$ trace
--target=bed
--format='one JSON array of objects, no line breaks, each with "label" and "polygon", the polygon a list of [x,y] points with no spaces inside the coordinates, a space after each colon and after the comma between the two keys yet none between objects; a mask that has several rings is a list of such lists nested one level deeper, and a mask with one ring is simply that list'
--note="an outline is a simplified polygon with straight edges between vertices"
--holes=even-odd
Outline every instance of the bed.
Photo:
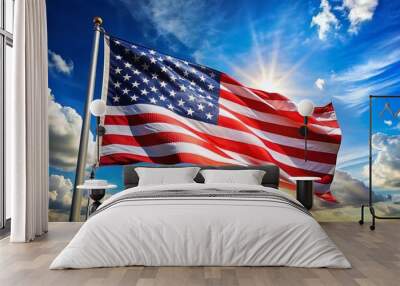
[{"label": "bed", "polygon": [[260,185],[205,183],[202,174],[197,174],[193,183],[143,186],[138,186],[138,177],[135,166],[125,166],[124,171],[124,182],[126,189],[106,200],[99,208],[84,224],[72,240],[50,265],[50,269],[109,267],[137,265],[152,266],[273,266],[351,268],[348,261],[312,216],[298,201],[278,190],[279,180],[279,169],[273,165],[253,167],[230,166],[226,167],[201,167],[202,170],[213,169],[245,170],[254,169],[265,171]]}]

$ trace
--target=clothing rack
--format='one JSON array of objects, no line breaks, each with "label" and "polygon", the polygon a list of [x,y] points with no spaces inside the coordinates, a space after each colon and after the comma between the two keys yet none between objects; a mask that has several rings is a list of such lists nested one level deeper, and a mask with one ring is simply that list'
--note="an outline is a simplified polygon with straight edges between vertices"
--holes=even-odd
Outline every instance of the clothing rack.
[{"label": "clothing rack", "polygon": [[[369,201],[367,205],[361,204],[361,219],[359,220],[359,224],[362,225],[364,224],[364,208],[367,207],[369,208],[372,218],[372,223],[370,226],[370,230],[375,230],[376,219],[400,219],[400,217],[396,216],[387,217],[383,216],[376,215],[376,213],[373,204],[372,178],[372,126],[373,128],[372,121],[372,103],[374,98],[399,98],[400,100],[400,95],[381,95],[383,96],[375,95],[369,95],[369,108],[370,112],[369,119],[370,124],[369,125]],[[400,116],[400,113],[399,115],[396,116]]]}]

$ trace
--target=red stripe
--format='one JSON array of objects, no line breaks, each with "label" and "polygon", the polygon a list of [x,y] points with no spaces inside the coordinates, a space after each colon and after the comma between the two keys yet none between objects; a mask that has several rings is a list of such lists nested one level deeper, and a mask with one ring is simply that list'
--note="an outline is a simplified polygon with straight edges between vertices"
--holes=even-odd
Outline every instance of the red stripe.
[{"label": "red stripe", "polygon": [[[243,143],[238,141],[225,139],[205,133],[200,132],[193,128],[168,116],[159,114],[139,114],[141,115],[117,116],[106,116],[105,125],[117,125],[126,126],[124,125],[134,126],[149,123],[167,123],[179,126],[186,129],[199,136],[205,140],[225,149],[240,153],[262,160],[272,160],[272,158],[266,150],[256,145]],[[300,149],[272,143],[254,135],[263,142],[265,148],[273,150],[280,153],[285,156],[294,157],[301,159],[304,159],[304,151]],[[336,164],[336,155],[324,152],[308,151],[308,156],[309,160],[319,162],[330,164]],[[161,135],[157,135],[163,132],[159,132],[150,134],[148,135],[154,139],[153,144],[157,144],[168,141],[168,137],[161,139]],[[229,127],[252,134],[250,130],[240,123],[236,123],[234,127]],[[179,140],[183,140],[187,137],[182,133]],[[136,136],[134,137],[138,138],[141,136]]]},{"label": "red stripe", "polygon": [[[220,97],[235,103],[252,109],[263,113],[276,115],[282,117],[282,120],[285,120],[299,124],[299,126],[303,125],[304,118],[296,111],[290,111],[280,110],[276,109],[270,105],[269,105],[258,100],[252,99],[238,95],[226,90],[220,90]],[[336,120],[326,121],[318,121],[313,117],[309,117],[309,123],[327,127],[338,128],[338,124]]]}]

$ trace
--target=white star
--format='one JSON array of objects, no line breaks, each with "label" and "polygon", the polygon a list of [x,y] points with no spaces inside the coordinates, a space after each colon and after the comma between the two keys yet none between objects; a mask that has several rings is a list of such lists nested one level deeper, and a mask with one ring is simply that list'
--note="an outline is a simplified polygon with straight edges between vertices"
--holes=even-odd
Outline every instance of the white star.
[{"label": "white star", "polygon": [[117,82],[114,83],[114,87],[116,88],[120,88],[121,83],[117,81]]},{"label": "white star", "polygon": [[166,59],[172,61],[172,57],[170,56],[166,56]]},{"label": "white star", "polygon": [[194,112],[190,107],[187,111],[187,115],[188,115],[192,116]]},{"label": "white star", "polygon": [[122,90],[123,94],[128,94],[129,92],[130,91],[126,88]]},{"label": "white star", "polygon": [[170,90],[172,91],[169,91],[171,97],[175,97],[176,93],[174,90]]},{"label": "white star", "polygon": [[158,75],[155,73],[152,74],[152,79],[156,79],[157,80],[158,79]]},{"label": "white star", "polygon": [[210,107],[213,107],[213,103],[209,102],[206,104]]},{"label": "white star", "polygon": [[122,70],[122,68],[121,70],[118,66],[115,70],[116,75],[117,74],[120,74]]},{"label": "white star", "polygon": [[136,81],[135,80],[132,84],[132,87],[135,88],[136,86],[136,89],[139,85],[140,84]]},{"label": "white star", "polygon": [[200,87],[199,86],[198,90],[201,94],[202,93],[205,91]]},{"label": "white star", "polygon": [[165,83],[167,82],[162,81],[160,82],[160,86],[164,88],[164,86],[165,88],[167,84]]},{"label": "white star", "polygon": [[179,68],[181,66],[179,62],[177,61],[174,63],[175,67]]},{"label": "white star", "polygon": [[156,104],[157,102],[158,101],[154,98],[151,98],[150,101],[151,103]]},{"label": "white star", "polygon": [[134,71],[133,69],[133,73],[136,75],[139,75],[141,72],[139,70],[135,69]]},{"label": "white star", "polygon": [[114,40],[114,42],[116,45],[120,45],[120,41],[116,40]]},{"label": "white star", "polygon": [[170,103],[168,106],[169,109],[173,110],[174,108],[174,106]]},{"label": "white star", "polygon": [[142,65],[143,70],[148,70],[149,69],[149,65],[145,63]]},{"label": "white star", "polygon": [[138,47],[135,45],[131,45],[131,49],[132,48],[136,49]]},{"label": "white star", "polygon": [[115,56],[117,60],[121,60],[123,58],[119,55],[117,55]]},{"label": "white star", "polygon": [[136,96],[135,94],[130,97],[131,99],[131,101],[137,101],[138,97],[139,96]]},{"label": "white star", "polygon": [[183,106],[185,103],[183,99],[180,99],[178,102],[178,106]]},{"label": "white star", "polygon": [[186,87],[182,84],[180,85],[180,89],[183,93],[184,92],[186,91]]},{"label": "white star", "polygon": [[144,77],[142,80],[146,85],[147,83],[148,85],[149,81],[148,79]]},{"label": "white star", "polygon": [[120,97],[118,96],[114,96],[113,98],[114,102],[119,102]]},{"label": "white star", "polygon": [[150,50],[149,52],[150,54],[155,55],[156,53],[154,50]]},{"label": "white star", "polygon": [[131,68],[132,65],[128,62],[125,62],[124,64],[126,68]]},{"label": "white star", "polygon": [[204,105],[200,103],[199,105],[198,103],[198,109],[201,111],[205,110],[204,109]]},{"label": "white star", "polygon": [[146,56],[146,54],[143,50],[140,54],[142,56]]},{"label": "white star", "polygon": [[170,77],[171,80],[175,82],[177,78],[176,78],[174,74],[173,73]]},{"label": "white star", "polygon": [[184,61],[182,62],[186,65],[188,65],[190,64],[186,61]]},{"label": "white star", "polygon": [[194,101],[195,99],[195,98],[192,94],[190,95],[189,96],[189,101]]},{"label": "white star", "polygon": [[206,115],[207,119],[212,119],[212,114],[208,113]]},{"label": "white star", "polygon": [[162,72],[166,72],[169,70],[164,66],[162,66],[161,69]]},{"label": "white star", "polygon": [[210,100],[212,100],[212,97],[209,95],[207,95],[206,98]]},{"label": "white star", "polygon": [[195,82],[192,80],[190,83],[190,85],[195,86]]},{"label": "white star", "polygon": [[154,64],[156,63],[156,59],[152,57],[151,56],[150,61],[153,65]]},{"label": "white star", "polygon": [[153,86],[150,88],[152,92],[156,93],[158,90],[155,86]]},{"label": "white star", "polygon": [[130,81],[128,80],[132,77],[131,76],[127,74],[123,76],[123,77],[125,81]]},{"label": "white star", "polygon": [[146,89],[142,89],[144,90],[141,90],[141,94],[146,95],[148,94],[148,91]]},{"label": "white star", "polygon": [[208,87],[209,90],[213,90],[214,88],[215,87],[211,84],[209,84]]},{"label": "white star", "polygon": [[165,101],[166,99],[167,98],[163,95],[162,95],[159,97],[161,101]]},{"label": "white star", "polygon": [[191,70],[192,73],[195,74],[197,73],[196,69],[192,67]]},{"label": "white star", "polygon": [[215,76],[216,76],[214,72],[211,72],[210,75],[213,79]]},{"label": "white star", "polygon": [[203,83],[204,82],[206,78],[205,78],[203,74],[201,74],[200,79]]},{"label": "white star", "polygon": [[189,74],[187,70],[185,70],[184,73],[185,76],[187,77]]},{"label": "white star", "polygon": [[163,62],[163,58],[161,56],[157,58],[158,61]]}]

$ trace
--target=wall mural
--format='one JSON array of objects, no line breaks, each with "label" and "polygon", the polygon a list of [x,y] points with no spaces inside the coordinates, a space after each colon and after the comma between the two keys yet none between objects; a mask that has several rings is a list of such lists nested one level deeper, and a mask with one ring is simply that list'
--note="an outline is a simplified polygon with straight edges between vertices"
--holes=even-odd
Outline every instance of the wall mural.
[{"label": "wall mural", "polygon": [[[192,63],[197,63],[231,75],[246,86],[285,96],[292,102],[298,102],[307,97],[320,107],[333,102],[342,135],[334,179],[329,191],[337,201],[315,198],[313,213],[319,221],[346,220],[358,221],[360,204],[368,202],[368,171],[369,94],[398,94],[400,87],[399,71],[400,39],[400,24],[394,16],[400,11],[400,4],[393,1],[373,1],[359,7],[344,1],[255,1],[244,3],[233,1],[222,3],[218,1],[175,1],[167,0],[155,1],[97,0],[95,5],[86,1],[73,0],[66,2],[47,2],[49,45],[49,82],[50,190],[50,207],[49,216],[51,221],[67,221],[69,217],[88,75],[93,32],[92,18],[100,15],[104,21],[103,26],[110,34]],[[400,111],[400,99],[380,100],[374,107],[373,160],[374,201],[378,213],[387,216],[400,216]],[[119,186],[108,195],[122,190],[122,166],[103,166],[97,171],[96,176]],[[95,142],[95,121],[93,117],[89,137],[87,165],[92,165],[96,161]],[[96,82],[95,98],[100,98],[102,81],[104,44],[101,39]],[[282,190],[294,194],[290,187],[282,184]],[[82,205],[82,218],[85,214],[87,196]],[[309,165],[316,160],[310,153]],[[356,20],[353,16],[355,8],[358,12]]]}]

